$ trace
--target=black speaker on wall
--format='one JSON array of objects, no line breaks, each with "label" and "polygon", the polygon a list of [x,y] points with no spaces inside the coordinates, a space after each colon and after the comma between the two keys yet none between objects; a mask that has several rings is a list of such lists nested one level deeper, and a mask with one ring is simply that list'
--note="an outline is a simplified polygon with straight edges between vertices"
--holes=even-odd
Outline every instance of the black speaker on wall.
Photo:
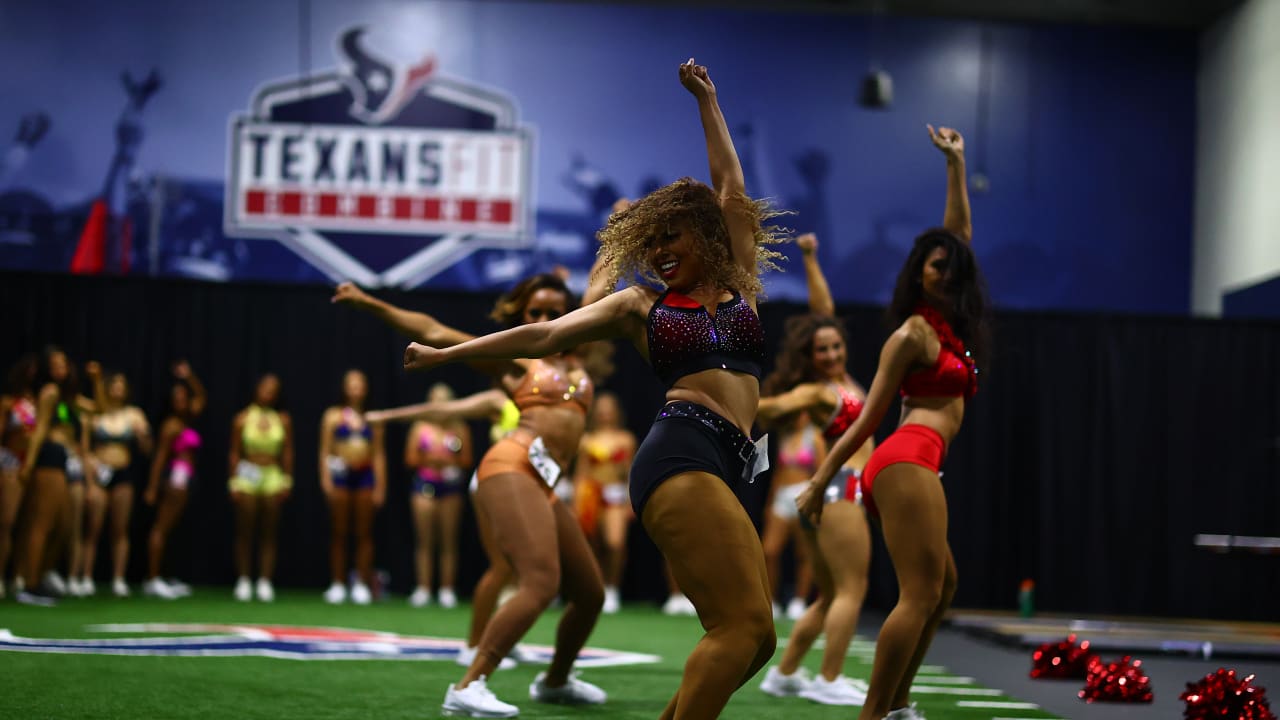
[{"label": "black speaker on wall", "polygon": [[883,71],[874,71],[867,74],[863,79],[859,102],[863,107],[878,109],[886,108],[891,105],[893,97],[893,86],[892,79],[889,74]]}]

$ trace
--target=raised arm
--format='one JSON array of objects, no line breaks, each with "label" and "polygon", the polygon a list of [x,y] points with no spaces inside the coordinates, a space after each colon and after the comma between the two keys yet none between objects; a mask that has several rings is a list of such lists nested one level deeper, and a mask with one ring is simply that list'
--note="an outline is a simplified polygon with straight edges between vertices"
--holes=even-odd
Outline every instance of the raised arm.
[{"label": "raised arm", "polygon": [[931,124],[927,126],[932,143],[946,156],[947,172],[947,196],[943,222],[943,226],[967,244],[971,243],[972,233],[969,198],[967,192],[966,173],[963,138],[957,130],[944,127],[935,130]]},{"label": "raised arm", "polygon": [[187,361],[183,360],[176,363],[173,371],[176,378],[185,382],[191,390],[190,408],[192,419],[202,414],[207,404],[207,391],[198,377],[192,370]]},{"label": "raised arm", "polygon": [[[609,295],[615,289],[608,284],[609,274],[605,269],[605,259],[602,253],[598,252],[588,275],[588,285],[581,299],[581,306],[589,305]],[[626,198],[620,198],[613,203],[612,214],[616,214],[624,211],[630,207],[631,201]]]},{"label": "raised arm", "polygon": [[743,170],[726,123],[718,103],[716,89],[705,67],[698,65],[691,59],[679,67],[680,82],[697,100],[705,138],[712,182],[725,217],[734,261],[753,275],[757,272],[755,239],[756,213],[746,192]]},{"label": "raised arm", "polygon": [[815,314],[834,317],[835,313],[835,304],[828,284],[818,259],[818,243],[815,233],[806,233],[796,238],[796,244],[801,249],[806,278],[810,311]]},{"label": "raised arm", "polygon": [[639,319],[644,317],[650,304],[646,289],[633,286],[553,320],[528,324],[477,338],[453,347],[441,349],[414,343],[405,348],[404,367],[410,370],[423,370],[447,363],[524,358],[540,358],[570,350],[587,342],[619,337],[629,338],[640,347],[643,340]]},{"label": "raised arm", "polygon": [[418,420],[440,425],[455,419],[483,419],[496,417],[500,414],[508,396],[504,391],[495,388],[461,398],[442,402],[429,402],[389,409],[366,412],[364,417],[367,422],[380,424],[388,422]]},{"label": "raised arm", "polygon": [[924,339],[922,334],[905,325],[889,337],[882,350],[876,374],[871,386],[863,411],[854,422],[833,445],[819,466],[804,493],[797,501],[802,513],[815,519],[820,518],[825,488],[835,474],[872,435],[883,420],[906,373],[918,360],[924,352]]},{"label": "raised arm", "polygon": [[343,282],[336,287],[331,302],[345,304],[373,315],[385,324],[414,341],[437,347],[447,347],[464,342],[474,337],[442,323],[431,315],[404,309],[367,294],[351,282]]}]

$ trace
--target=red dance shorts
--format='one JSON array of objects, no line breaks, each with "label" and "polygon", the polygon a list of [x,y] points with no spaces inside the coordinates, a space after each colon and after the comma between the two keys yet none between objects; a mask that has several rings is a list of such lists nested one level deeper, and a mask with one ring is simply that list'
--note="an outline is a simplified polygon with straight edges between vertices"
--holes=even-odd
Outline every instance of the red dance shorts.
[{"label": "red dance shorts", "polygon": [[[910,463],[928,468],[936,473],[940,470],[945,454],[945,444],[940,434],[932,428],[916,424],[908,424],[901,426],[876,448],[863,471],[860,482],[863,504],[872,517],[880,517],[872,494],[873,484],[878,473],[888,466],[900,463]],[[857,486],[851,483],[846,490],[846,498],[853,501]]]}]

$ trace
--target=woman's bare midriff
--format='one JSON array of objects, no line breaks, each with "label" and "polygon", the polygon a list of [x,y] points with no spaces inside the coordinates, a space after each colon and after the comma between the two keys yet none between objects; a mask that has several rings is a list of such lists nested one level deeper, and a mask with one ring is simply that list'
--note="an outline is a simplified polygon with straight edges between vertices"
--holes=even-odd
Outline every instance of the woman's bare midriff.
[{"label": "woman's bare midriff", "polygon": [[529,408],[522,412],[518,428],[536,437],[541,437],[548,451],[561,468],[568,468],[578,451],[580,441],[585,430],[585,414],[575,406],[565,405],[563,406],[541,406]]},{"label": "woman's bare midriff", "polygon": [[944,449],[949,447],[951,441],[959,431],[963,418],[965,403],[964,397],[908,397],[903,399],[901,416],[899,425],[913,424],[925,426],[937,431],[944,441]]},{"label": "woman's bare midriff", "polygon": [[759,404],[759,382],[753,375],[722,369],[710,369],[682,377],[666,394],[666,402],[681,401],[691,402],[704,406],[733,423],[746,435],[750,435]]}]

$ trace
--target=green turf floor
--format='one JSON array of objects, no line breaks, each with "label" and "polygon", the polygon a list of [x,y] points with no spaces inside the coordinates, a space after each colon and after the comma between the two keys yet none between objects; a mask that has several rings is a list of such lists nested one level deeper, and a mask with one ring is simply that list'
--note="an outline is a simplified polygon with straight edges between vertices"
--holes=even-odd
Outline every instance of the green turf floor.
[{"label": "green turf floor", "polygon": [[[452,661],[351,660],[309,661],[255,657],[146,657],[0,652],[0,718],[258,718],[276,720],[284,718],[437,718],[446,686],[463,672]],[[274,604],[236,604],[223,589],[199,589],[195,597],[173,602],[137,598],[68,600],[55,608],[36,608],[0,601],[0,628],[23,638],[103,638],[89,626],[110,623],[199,623],[322,626],[388,631],[406,635],[463,638],[470,610],[412,609],[400,600],[364,607],[324,605],[317,593],[284,593]],[[602,708],[587,709],[542,705],[527,701],[527,687],[539,668],[531,665],[498,673],[489,684],[498,697],[521,706],[522,718],[655,718],[678,683],[684,659],[702,632],[695,618],[669,618],[644,605],[602,618],[589,644],[593,647],[659,655],[661,663],[586,669],[581,676],[609,691],[610,701]],[[983,689],[943,668],[928,666],[917,683],[934,689],[913,696],[931,720],[1052,717],[1034,708],[963,708],[959,702],[1018,702],[1004,695],[983,695]],[[724,718],[853,718],[857,709],[820,706],[798,698],[777,699],[758,691],[759,676],[736,694],[724,713]],[[872,646],[859,639],[850,650],[844,673],[856,679],[869,677]],[[558,614],[552,610],[541,619],[527,637],[528,642],[550,644]],[[805,666],[817,670],[819,650],[808,655]],[[785,639],[791,624],[782,620],[777,633]]]}]

